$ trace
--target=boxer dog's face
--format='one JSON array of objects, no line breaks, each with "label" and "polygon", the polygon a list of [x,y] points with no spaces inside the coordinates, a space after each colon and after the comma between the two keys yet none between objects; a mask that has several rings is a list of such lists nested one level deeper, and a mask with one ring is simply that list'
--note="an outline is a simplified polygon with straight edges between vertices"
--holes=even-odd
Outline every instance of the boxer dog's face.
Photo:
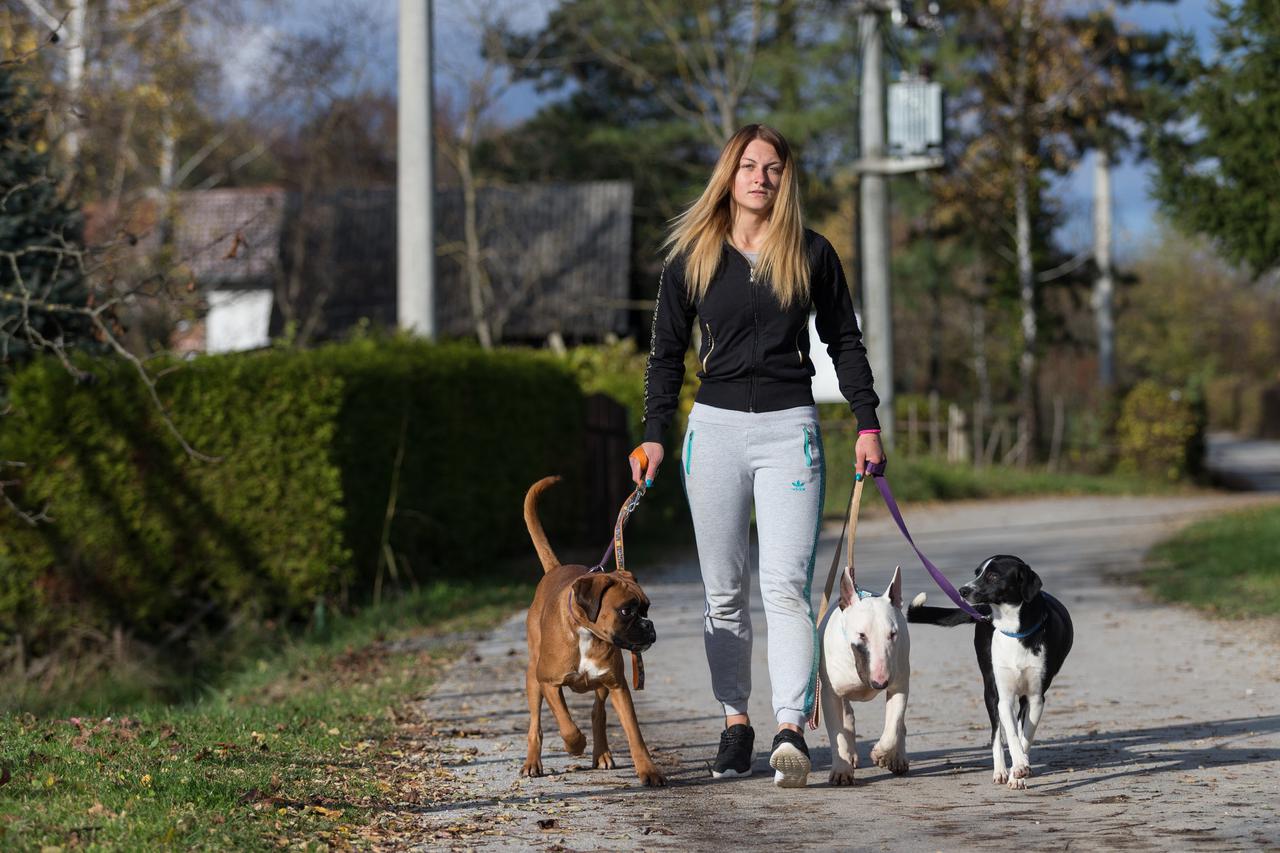
[{"label": "boxer dog's face", "polygon": [[573,591],[575,601],[581,608],[585,617],[595,628],[597,634],[619,648],[639,653],[646,651],[657,639],[653,624],[648,618],[649,600],[637,583],[626,573],[613,572],[584,575],[574,582]]}]

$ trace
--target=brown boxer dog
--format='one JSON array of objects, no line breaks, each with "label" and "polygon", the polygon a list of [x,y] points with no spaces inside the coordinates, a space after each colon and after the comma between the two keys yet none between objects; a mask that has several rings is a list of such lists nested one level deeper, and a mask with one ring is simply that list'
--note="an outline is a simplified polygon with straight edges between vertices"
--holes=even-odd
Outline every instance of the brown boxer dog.
[{"label": "brown boxer dog", "polygon": [[595,692],[592,716],[593,768],[611,769],[616,766],[606,739],[604,698],[609,697],[627,736],[637,775],[646,786],[665,786],[665,778],[653,762],[640,731],[625,674],[622,649],[643,653],[656,641],[656,632],[647,616],[649,600],[632,575],[625,571],[590,573],[585,565],[562,565],[548,543],[535,507],[542,492],[561,478],[548,476],[531,486],[523,507],[526,525],[545,572],[526,617],[529,655],[526,683],[530,717],[527,758],[521,770],[521,776],[543,776],[541,710],[544,697],[554,713],[567,751],[572,755],[582,755],[586,739],[571,717],[562,692],[566,686],[578,693]]}]

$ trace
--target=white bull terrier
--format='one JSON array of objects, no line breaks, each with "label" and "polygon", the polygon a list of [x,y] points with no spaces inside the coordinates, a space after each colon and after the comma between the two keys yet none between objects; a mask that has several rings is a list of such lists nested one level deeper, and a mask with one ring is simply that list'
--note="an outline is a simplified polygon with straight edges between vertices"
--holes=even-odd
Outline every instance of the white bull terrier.
[{"label": "white bull terrier", "polygon": [[887,694],[884,730],[870,757],[876,764],[898,775],[908,772],[905,717],[909,688],[910,666],[909,658],[910,644],[907,622],[901,611],[902,602],[900,568],[896,568],[890,585],[881,596],[857,589],[847,567],[842,575],[839,607],[832,607],[820,627],[822,639],[820,670],[822,712],[825,717],[832,755],[832,765],[829,779],[832,785],[852,785],[857,764],[853,702],[871,701],[883,693]]}]

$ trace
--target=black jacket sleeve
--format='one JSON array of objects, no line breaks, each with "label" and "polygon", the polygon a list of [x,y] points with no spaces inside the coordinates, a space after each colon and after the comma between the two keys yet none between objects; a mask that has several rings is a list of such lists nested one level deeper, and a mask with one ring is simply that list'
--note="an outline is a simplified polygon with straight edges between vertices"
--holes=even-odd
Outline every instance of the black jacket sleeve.
[{"label": "black jacket sleeve", "polygon": [[873,389],[873,377],[853,308],[851,297],[837,253],[825,238],[818,237],[812,248],[814,260],[811,266],[811,294],[816,313],[816,325],[820,338],[826,345],[835,368],[841,392],[849,402],[859,430],[880,429],[875,410],[880,400]]},{"label": "black jacket sleeve", "polygon": [[664,265],[660,278],[651,330],[651,346],[645,375],[644,390],[643,440],[662,443],[674,417],[684,376],[684,357],[688,348],[695,311],[687,294],[683,274],[684,264],[678,259],[673,259]]}]

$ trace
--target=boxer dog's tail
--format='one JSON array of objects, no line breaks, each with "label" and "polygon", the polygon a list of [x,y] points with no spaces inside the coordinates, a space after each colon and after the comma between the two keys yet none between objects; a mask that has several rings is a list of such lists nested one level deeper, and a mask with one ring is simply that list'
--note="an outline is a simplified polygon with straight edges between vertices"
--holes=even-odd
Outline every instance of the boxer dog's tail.
[{"label": "boxer dog's tail", "polygon": [[560,561],[550,546],[537,513],[536,506],[541,493],[551,486],[560,481],[560,476],[550,476],[540,480],[531,486],[526,495],[524,502],[524,517],[528,531],[543,567],[545,573],[560,565]]}]

